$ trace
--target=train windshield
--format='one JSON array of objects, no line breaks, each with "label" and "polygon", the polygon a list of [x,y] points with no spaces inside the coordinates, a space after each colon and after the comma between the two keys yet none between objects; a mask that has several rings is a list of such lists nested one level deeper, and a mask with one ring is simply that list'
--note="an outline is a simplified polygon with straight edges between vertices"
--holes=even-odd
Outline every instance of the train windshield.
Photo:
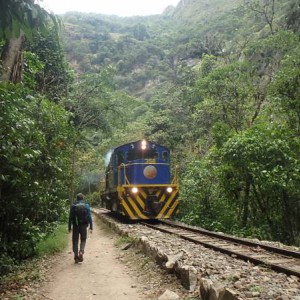
[{"label": "train windshield", "polygon": [[131,150],[127,152],[127,159],[128,161],[132,161],[140,159],[155,159],[159,157],[159,156],[158,152],[153,149],[143,151]]}]

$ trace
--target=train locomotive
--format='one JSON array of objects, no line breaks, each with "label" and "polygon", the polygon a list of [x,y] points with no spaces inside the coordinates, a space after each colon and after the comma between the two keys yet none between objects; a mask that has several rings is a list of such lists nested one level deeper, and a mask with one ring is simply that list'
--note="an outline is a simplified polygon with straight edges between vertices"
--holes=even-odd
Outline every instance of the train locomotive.
[{"label": "train locomotive", "polygon": [[170,151],[168,148],[146,140],[140,140],[132,143],[125,144],[114,149],[105,173],[105,178],[102,184],[101,194],[101,198],[107,208],[113,212],[120,214],[132,220],[168,219],[178,211],[179,199],[179,190],[176,171],[173,180],[171,180],[170,159]]}]

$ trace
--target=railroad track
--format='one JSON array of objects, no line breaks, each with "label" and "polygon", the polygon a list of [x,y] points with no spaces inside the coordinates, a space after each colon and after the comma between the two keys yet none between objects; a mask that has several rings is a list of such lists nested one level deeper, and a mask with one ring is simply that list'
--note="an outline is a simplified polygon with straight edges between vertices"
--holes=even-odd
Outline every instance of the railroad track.
[{"label": "railroad track", "polygon": [[231,236],[208,231],[206,230],[176,223],[171,221],[161,221],[157,224],[144,223],[140,223],[144,225],[163,232],[176,235],[184,239],[204,246],[239,259],[251,262],[255,264],[262,265],[275,271],[300,277],[300,251],[292,251],[263,244]]}]

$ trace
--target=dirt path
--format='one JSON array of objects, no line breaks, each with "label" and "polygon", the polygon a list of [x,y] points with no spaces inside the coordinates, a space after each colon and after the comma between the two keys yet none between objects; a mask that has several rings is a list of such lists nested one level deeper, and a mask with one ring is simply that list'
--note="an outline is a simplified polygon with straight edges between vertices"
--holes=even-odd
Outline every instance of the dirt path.
[{"label": "dirt path", "polygon": [[62,300],[90,299],[104,300],[141,300],[145,298],[137,293],[137,285],[127,272],[124,264],[122,264],[116,259],[121,251],[114,246],[114,239],[97,224],[94,224],[94,233],[88,238],[83,263],[74,264],[73,257],[71,250],[71,233],[69,236],[69,244],[68,248],[59,258],[50,270],[49,282],[44,285],[42,289],[42,294],[44,299]]}]

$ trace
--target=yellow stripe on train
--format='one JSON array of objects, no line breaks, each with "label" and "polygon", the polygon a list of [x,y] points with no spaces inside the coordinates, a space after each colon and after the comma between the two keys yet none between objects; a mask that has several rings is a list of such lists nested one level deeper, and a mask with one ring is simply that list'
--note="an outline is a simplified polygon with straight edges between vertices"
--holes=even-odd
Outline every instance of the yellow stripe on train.
[{"label": "yellow stripe on train", "polygon": [[[133,185],[127,185],[125,186],[118,186],[118,197],[122,207],[123,207],[123,211],[129,218],[134,220],[138,219],[142,219],[144,220],[152,218],[158,219],[161,218],[170,218],[177,209],[179,203],[178,194],[178,185],[173,185],[174,189],[172,193],[167,193],[165,190],[167,185],[151,185],[147,186]],[[149,202],[149,197],[155,197],[155,200]],[[137,188],[137,192],[134,193],[132,190],[133,187]],[[156,205],[160,205],[157,208]]]},{"label": "yellow stripe on train", "polygon": [[159,218],[163,218],[162,217],[164,213],[169,207],[172,201],[177,194],[176,192],[173,192],[171,196],[167,201],[160,212],[157,217]]}]

